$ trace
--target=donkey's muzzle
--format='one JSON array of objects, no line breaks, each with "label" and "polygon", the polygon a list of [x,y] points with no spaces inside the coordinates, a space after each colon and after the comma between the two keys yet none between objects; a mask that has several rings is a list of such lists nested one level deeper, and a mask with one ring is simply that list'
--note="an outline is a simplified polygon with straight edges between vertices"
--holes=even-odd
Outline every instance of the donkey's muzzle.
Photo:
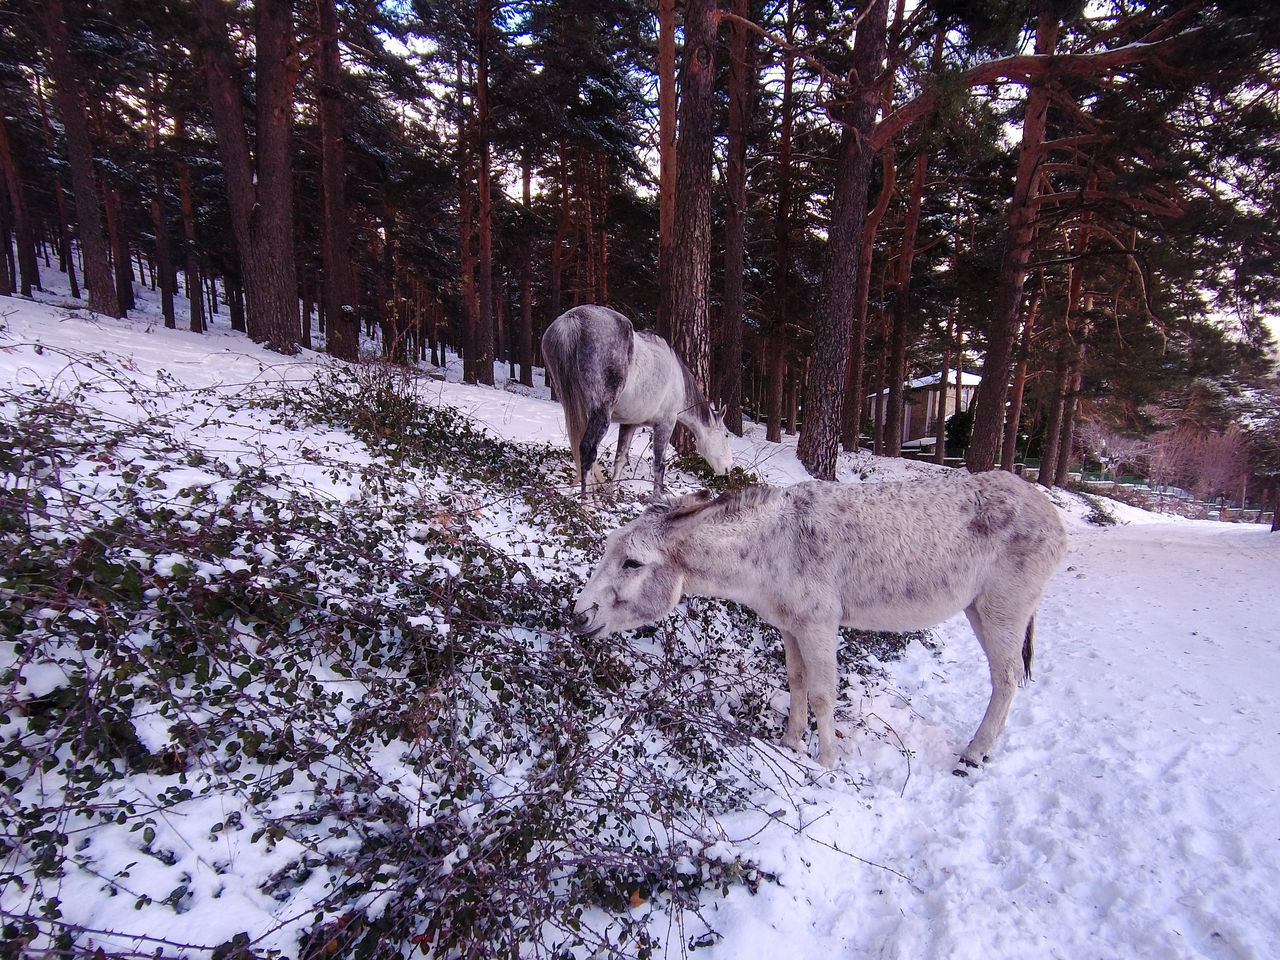
[{"label": "donkey's muzzle", "polygon": [[581,635],[589,635],[597,632],[601,627],[593,626],[594,616],[598,609],[598,605],[593,604],[580,612],[575,613],[569,622],[570,629],[575,633]]}]

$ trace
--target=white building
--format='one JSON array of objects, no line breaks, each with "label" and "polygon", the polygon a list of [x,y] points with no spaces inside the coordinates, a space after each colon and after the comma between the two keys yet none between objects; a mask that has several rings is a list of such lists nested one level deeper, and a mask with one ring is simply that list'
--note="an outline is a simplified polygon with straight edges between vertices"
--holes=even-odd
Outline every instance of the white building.
[{"label": "white building", "polygon": [[[904,411],[902,419],[902,447],[906,449],[932,446],[937,433],[936,418],[938,413],[939,385],[943,374],[936,373],[908,381],[904,385]],[[975,374],[962,371],[960,391],[960,410],[967,411],[971,405],[981,378]],[[877,425],[883,425],[887,419],[888,387],[879,398],[874,394],[867,396],[870,414]],[[948,371],[945,396],[941,408],[944,421],[956,412],[956,387],[954,371]]]}]

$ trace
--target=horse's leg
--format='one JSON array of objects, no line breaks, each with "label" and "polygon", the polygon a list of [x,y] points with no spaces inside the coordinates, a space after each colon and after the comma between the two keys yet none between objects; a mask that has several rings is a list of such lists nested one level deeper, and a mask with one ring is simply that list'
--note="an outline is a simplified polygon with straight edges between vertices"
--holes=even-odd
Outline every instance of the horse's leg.
[{"label": "horse's leg", "polygon": [[1022,645],[1030,615],[1014,610],[994,608],[982,596],[964,611],[988,659],[992,686],[992,695],[979,727],[970,743],[961,755],[962,764],[977,768],[985,759],[1004,728],[1020,676],[1026,675],[1022,655]]},{"label": "horse's leg", "polygon": [[807,755],[806,735],[808,728],[808,698],[805,662],[796,639],[787,632],[782,632],[786,667],[788,678],[789,708],[786,731],[782,740],[783,745],[790,748],[803,755]]},{"label": "horse's leg", "polygon": [[660,496],[664,493],[665,471],[665,452],[675,426],[675,420],[657,422],[652,426],[653,436],[653,492],[655,496]]},{"label": "horse's leg", "polygon": [[599,444],[608,428],[610,416],[609,407],[597,406],[589,410],[583,435],[579,443],[582,494],[585,498],[587,472],[592,470],[597,483],[599,482],[599,471],[595,469]]},{"label": "horse's leg", "polygon": [[634,424],[625,424],[619,423],[617,448],[610,478],[612,484],[616,484],[629,458],[629,450],[638,425]]}]

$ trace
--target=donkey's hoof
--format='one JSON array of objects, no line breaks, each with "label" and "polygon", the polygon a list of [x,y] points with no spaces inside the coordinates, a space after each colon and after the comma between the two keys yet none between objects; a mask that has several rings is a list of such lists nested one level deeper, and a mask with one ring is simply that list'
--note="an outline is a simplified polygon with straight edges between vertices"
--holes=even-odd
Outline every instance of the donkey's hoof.
[{"label": "donkey's hoof", "polygon": [[797,753],[808,756],[808,747],[804,738],[799,736],[784,736],[781,741],[783,746]]}]

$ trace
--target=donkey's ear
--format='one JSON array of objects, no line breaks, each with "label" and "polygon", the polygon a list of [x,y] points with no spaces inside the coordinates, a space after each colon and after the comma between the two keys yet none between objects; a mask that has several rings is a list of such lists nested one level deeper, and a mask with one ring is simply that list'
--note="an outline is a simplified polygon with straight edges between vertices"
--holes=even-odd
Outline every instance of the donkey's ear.
[{"label": "donkey's ear", "polygon": [[670,503],[665,519],[668,524],[679,523],[697,515],[716,501],[715,495],[708,490],[705,489],[677,498]]},{"label": "donkey's ear", "polygon": [[712,409],[714,420],[722,425],[724,424],[724,421],[727,414],[727,406],[713,404]]}]

